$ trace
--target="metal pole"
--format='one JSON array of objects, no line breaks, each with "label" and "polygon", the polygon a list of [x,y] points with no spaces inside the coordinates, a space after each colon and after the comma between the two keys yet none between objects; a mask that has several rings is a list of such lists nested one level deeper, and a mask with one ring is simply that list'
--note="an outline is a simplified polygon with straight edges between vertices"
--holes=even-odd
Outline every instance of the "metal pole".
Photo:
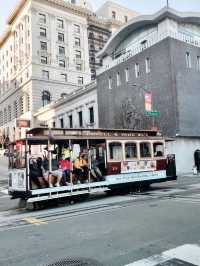
[{"label": "metal pole", "polygon": [[167,0],[167,8],[169,8],[169,0]]}]

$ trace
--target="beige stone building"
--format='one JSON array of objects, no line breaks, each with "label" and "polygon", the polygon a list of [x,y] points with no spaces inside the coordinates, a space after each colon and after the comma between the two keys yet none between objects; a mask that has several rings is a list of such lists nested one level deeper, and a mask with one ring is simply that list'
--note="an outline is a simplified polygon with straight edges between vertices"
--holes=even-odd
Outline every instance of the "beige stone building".
[{"label": "beige stone building", "polygon": [[[35,127],[33,116],[39,109],[72,93],[83,86],[91,82],[91,66],[96,70],[96,66],[91,65],[91,57],[96,57],[96,53],[104,46],[108,39],[103,38],[104,42],[91,54],[88,39],[89,28],[99,33],[99,28],[111,32],[113,28],[118,28],[123,24],[116,19],[100,18],[93,12],[90,3],[86,1],[48,0],[20,0],[7,20],[7,29],[4,35],[0,39],[0,137],[2,141],[7,137],[11,140],[23,137],[26,127]],[[21,127],[19,123],[22,119],[24,123]]]}]

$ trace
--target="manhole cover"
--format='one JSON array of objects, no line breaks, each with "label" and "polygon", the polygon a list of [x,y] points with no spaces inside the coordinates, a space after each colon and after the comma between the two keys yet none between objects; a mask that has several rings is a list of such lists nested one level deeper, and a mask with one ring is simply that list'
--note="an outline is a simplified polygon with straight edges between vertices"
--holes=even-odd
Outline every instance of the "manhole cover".
[{"label": "manhole cover", "polygon": [[170,259],[172,260],[168,260],[162,263],[157,264],[154,266],[198,266],[193,264],[192,264],[188,262],[177,259]]},{"label": "manhole cover", "polygon": [[92,259],[80,258],[65,258],[67,259],[62,259],[53,263],[48,264],[45,266],[104,266],[101,264],[97,261]]}]

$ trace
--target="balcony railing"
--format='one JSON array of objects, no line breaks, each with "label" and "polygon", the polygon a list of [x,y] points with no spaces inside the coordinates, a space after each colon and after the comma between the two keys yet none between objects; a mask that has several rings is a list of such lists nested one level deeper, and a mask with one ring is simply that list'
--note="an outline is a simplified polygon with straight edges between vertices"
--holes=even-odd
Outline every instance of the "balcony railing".
[{"label": "balcony railing", "polygon": [[163,40],[168,37],[187,43],[194,46],[200,47],[200,39],[194,35],[193,37],[187,35],[183,33],[177,32],[167,31],[160,34],[156,34],[155,36],[155,32],[151,37],[149,35],[148,39],[141,43],[141,42],[136,45],[137,44],[130,46],[123,51],[121,55],[114,59],[108,64],[104,65],[98,70],[98,74],[100,74],[113,67],[121,63],[126,61],[130,58],[140,53],[144,50]]}]

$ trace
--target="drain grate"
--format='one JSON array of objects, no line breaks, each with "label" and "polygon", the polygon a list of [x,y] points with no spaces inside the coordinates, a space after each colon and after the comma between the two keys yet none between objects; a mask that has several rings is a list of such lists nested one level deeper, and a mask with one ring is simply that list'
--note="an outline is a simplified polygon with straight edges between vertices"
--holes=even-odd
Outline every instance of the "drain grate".
[{"label": "drain grate", "polygon": [[44,266],[104,266],[97,261],[92,259],[82,258],[65,258],[67,259],[62,259],[53,263],[51,263]]}]

